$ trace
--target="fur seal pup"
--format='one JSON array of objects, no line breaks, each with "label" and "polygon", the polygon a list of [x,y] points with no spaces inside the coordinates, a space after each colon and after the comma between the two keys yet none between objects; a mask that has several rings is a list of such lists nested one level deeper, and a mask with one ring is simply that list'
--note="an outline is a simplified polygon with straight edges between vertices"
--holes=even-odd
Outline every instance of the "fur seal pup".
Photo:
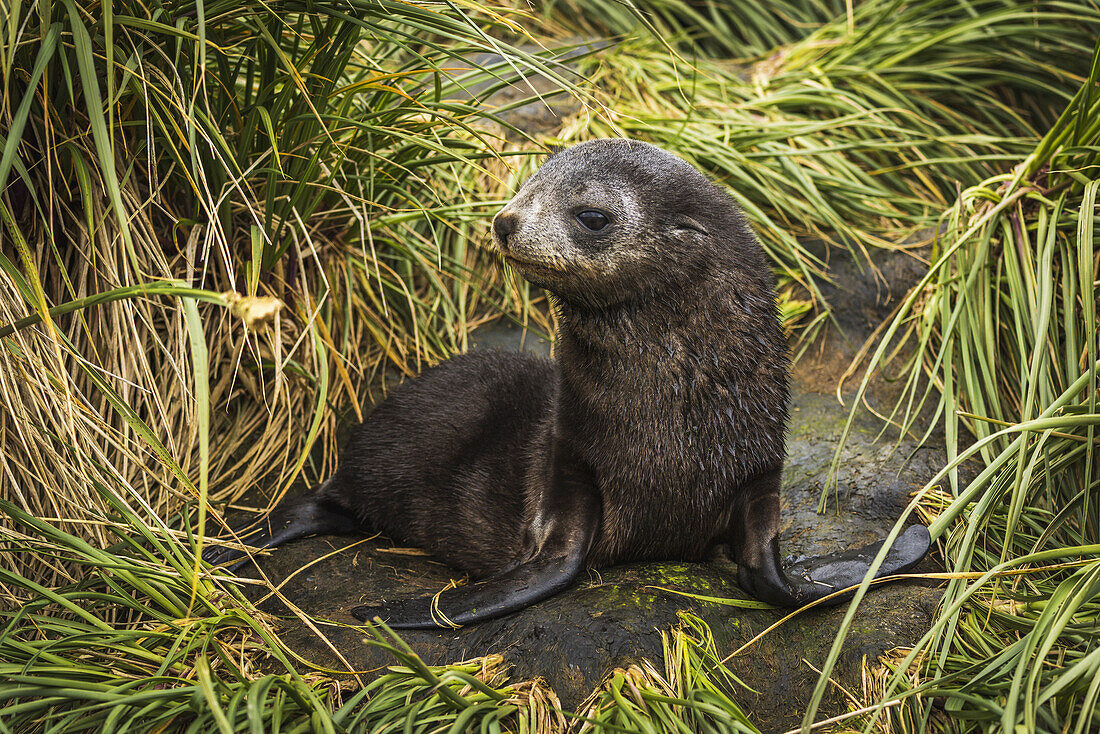
[{"label": "fur seal pup", "polygon": [[[361,621],[381,616],[394,628],[425,628],[477,622],[516,611],[568,587],[585,568],[648,560],[702,560],[714,544],[728,544],[744,590],[780,607],[801,605],[861,581],[881,543],[808,562],[808,576],[790,576],[779,566],[779,496],[789,401],[788,350],[778,319],[773,275],[755,235],[730,197],[682,159],[647,143],[610,138],[577,145],[550,157],[493,220],[493,242],[506,261],[528,280],[550,292],[559,320],[556,362],[520,354],[472,353],[455,357],[398,388],[356,429],[343,451],[335,475],[302,497],[284,502],[241,541],[266,548],[309,534],[363,530],[427,549],[442,561],[484,580],[430,597],[351,609]],[[915,524],[896,540],[878,575],[906,571],[923,558],[931,544],[927,529]],[[214,563],[231,560],[241,553],[214,547],[206,558]]]}]

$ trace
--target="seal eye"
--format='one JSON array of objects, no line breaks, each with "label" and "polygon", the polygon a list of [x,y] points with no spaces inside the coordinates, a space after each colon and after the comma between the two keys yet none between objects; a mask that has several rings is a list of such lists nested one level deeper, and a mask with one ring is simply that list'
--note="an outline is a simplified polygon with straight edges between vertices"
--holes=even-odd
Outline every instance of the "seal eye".
[{"label": "seal eye", "polygon": [[610,222],[609,218],[602,212],[595,210],[586,210],[580,212],[575,215],[578,222],[586,229],[593,232],[597,232],[603,230]]}]

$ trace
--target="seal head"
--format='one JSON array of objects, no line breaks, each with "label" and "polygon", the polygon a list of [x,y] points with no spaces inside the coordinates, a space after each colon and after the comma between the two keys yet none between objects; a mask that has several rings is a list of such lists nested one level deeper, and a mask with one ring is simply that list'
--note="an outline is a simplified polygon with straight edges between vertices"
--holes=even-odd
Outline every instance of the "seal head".
[{"label": "seal head", "polygon": [[729,227],[722,221],[736,215],[725,193],[717,189],[687,162],[653,145],[632,140],[610,139],[583,143],[553,155],[525,183],[493,221],[493,244],[508,263],[529,281],[574,304],[598,309],[681,286],[684,281],[720,264],[725,258],[712,245],[711,228],[726,232],[746,226]]}]

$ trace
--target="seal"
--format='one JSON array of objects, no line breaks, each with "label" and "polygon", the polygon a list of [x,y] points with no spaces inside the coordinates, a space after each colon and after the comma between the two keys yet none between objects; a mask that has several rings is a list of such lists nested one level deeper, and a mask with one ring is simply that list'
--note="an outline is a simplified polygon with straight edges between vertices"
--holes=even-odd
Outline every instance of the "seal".
[{"label": "seal", "polygon": [[[469,624],[513,612],[567,588],[586,568],[649,560],[703,560],[715,545],[726,544],[738,566],[738,584],[758,599],[781,606],[799,606],[861,582],[882,543],[805,562],[803,575],[785,573],[779,562],[780,490],[789,402],[788,349],[777,316],[775,285],[764,251],[732,198],[685,161],[653,145],[621,138],[579,144],[551,156],[493,219],[493,242],[506,262],[530,282],[549,291],[558,319],[556,361],[496,352],[462,354],[403,384],[355,430],[332,477],[302,497],[281,503],[258,525],[238,536],[246,544],[268,548],[311,533],[379,532],[400,543],[416,545],[480,581],[429,597],[351,609],[361,621],[380,616],[397,629]],[[923,558],[931,544],[927,529],[914,524],[895,541],[877,575],[904,573]],[[214,563],[232,560],[242,552],[214,546],[205,557]]]}]

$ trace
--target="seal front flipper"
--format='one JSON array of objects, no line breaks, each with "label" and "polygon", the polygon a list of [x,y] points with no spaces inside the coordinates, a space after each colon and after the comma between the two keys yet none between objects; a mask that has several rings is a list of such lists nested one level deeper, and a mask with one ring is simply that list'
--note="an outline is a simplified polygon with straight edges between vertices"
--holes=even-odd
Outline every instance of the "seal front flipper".
[{"label": "seal front flipper", "polygon": [[[786,570],[786,574],[794,589],[798,604],[805,604],[828,595],[836,591],[858,585],[862,582],[872,562],[886,541],[881,541],[855,549],[826,556],[809,559]],[[875,578],[907,572],[919,563],[930,550],[931,539],[928,529],[922,525],[913,525],[906,529],[894,542],[876,573]],[[826,604],[838,604],[848,600],[855,593],[841,595]]]},{"label": "seal front flipper", "polygon": [[[836,554],[810,559],[787,570],[781,568],[778,538],[780,504],[781,468],[775,468],[758,476],[741,486],[728,531],[728,542],[738,565],[738,583],[753,597],[780,607],[797,607],[818,600],[839,590],[860,584],[885,541]],[[908,571],[923,559],[930,547],[931,540],[927,527],[915,525],[905,530],[894,542],[876,574],[876,578]],[[839,604],[851,598],[852,594],[844,594],[828,601],[826,605]]]},{"label": "seal front flipper", "polygon": [[574,553],[570,555],[534,559],[507,572],[476,583],[443,592],[436,596],[427,596],[378,605],[355,606],[350,612],[358,619],[367,622],[379,617],[394,629],[432,629],[471,624],[499,617],[520,610],[567,588],[584,569],[584,553]]},{"label": "seal front flipper", "polygon": [[360,621],[369,621],[378,616],[393,629],[435,629],[477,623],[518,611],[567,588],[583,571],[601,521],[601,505],[593,486],[592,475],[572,459],[572,452],[557,441],[551,453],[551,478],[540,492],[533,518],[528,520],[525,532],[533,555],[519,564],[509,564],[503,571],[482,581],[434,595],[379,605],[357,606],[350,611]]},{"label": "seal front flipper", "polygon": [[[754,597],[781,607],[794,607],[803,606],[843,589],[858,586],[863,580],[885,540],[858,548],[825,556],[812,558],[783,570],[779,565],[778,537],[774,536],[769,543],[770,549],[763,555],[767,560],[756,569],[743,565],[739,569],[739,584]],[[913,525],[904,531],[894,542],[876,573],[875,578],[908,572],[925,557],[930,549],[931,539],[927,528],[922,525]],[[848,593],[839,595],[818,606],[833,606],[850,600],[854,594],[854,588]]]}]

